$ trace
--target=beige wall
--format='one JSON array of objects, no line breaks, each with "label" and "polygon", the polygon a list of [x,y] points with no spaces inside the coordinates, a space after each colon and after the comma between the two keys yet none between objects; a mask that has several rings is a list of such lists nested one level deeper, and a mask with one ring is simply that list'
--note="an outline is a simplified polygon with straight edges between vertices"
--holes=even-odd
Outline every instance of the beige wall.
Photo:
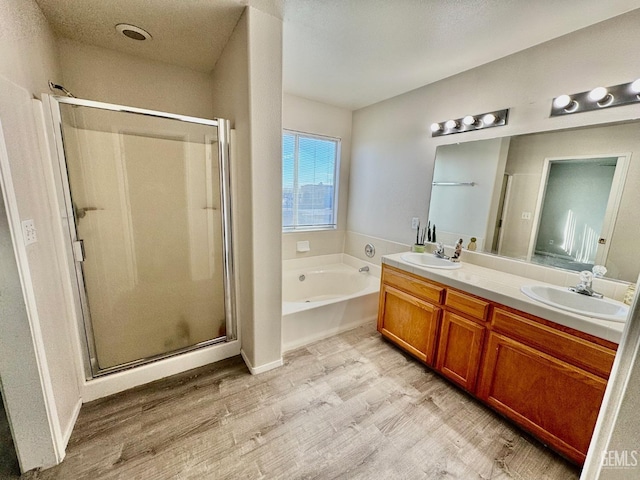
[{"label": "beige wall", "polygon": [[[283,233],[282,238],[283,260],[310,256],[330,254],[343,252],[347,212],[350,161],[351,153],[351,134],[352,114],[350,110],[325,104],[285,93],[283,97],[283,128],[308,133],[329,136],[341,139],[341,145],[340,168],[338,180],[339,195],[338,204],[338,221],[336,230],[331,230],[308,232]],[[311,251],[306,253],[296,253],[296,242],[306,240],[310,242]]]},{"label": "beige wall", "polygon": [[22,87],[37,97],[44,92],[48,92],[48,81],[58,82],[62,80],[57,53],[55,37],[42,13],[34,0],[0,0],[0,67],[0,74],[13,83]]},{"label": "beige wall", "polygon": [[63,85],[78,98],[150,109],[205,118],[213,118],[212,108],[213,88],[210,74],[200,72],[98,47],[82,44],[72,40],[60,38],[58,44]]},{"label": "beige wall", "polygon": [[[39,242],[26,247],[22,267],[28,270],[32,281],[22,293],[14,265],[8,260],[14,255],[5,225],[2,232],[2,240],[3,272],[3,308],[8,315],[1,315],[0,351],[14,353],[0,365],[5,400],[12,424],[21,466],[26,469],[57,463],[64,454],[66,436],[71,431],[80,399],[69,312],[65,303],[61,269],[58,263],[60,245],[56,244],[56,211],[51,208],[48,184],[38,143],[38,132],[31,98],[48,91],[47,80],[60,81],[54,36],[41,12],[33,0],[0,0],[0,66],[1,84],[0,112],[15,195],[10,201],[15,201],[18,217],[13,220],[34,219]],[[27,322],[23,293],[32,306],[29,310],[31,325]],[[38,341],[42,343],[46,357],[37,358]],[[19,242],[22,236],[18,229],[13,232]],[[6,171],[2,181],[10,181]],[[46,407],[49,411],[49,419],[45,418]],[[47,391],[52,393],[47,401]]]}]

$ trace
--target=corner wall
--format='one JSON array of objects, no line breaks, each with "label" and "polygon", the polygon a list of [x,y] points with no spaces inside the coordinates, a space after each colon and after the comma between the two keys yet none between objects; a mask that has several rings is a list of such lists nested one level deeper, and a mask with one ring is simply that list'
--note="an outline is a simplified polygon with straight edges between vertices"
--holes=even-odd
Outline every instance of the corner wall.
[{"label": "corner wall", "polygon": [[236,151],[232,161],[234,216],[234,227],[238,292],[238,313],[243,357],[252,373],[259,373],[281,365],[281,190],[281,186],[282,76],[282,20],[257,9],[248,6],[240,19],[212,74],[214,98],[213,103],[215,115],[230,119],[236,131]]}]

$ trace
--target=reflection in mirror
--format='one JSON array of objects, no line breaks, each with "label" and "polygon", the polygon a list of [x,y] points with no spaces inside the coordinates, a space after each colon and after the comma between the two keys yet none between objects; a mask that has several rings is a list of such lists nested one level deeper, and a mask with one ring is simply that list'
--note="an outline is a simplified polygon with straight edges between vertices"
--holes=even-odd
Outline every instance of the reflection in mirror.
[{"label": "reflection in mirror", "polygon": [[632,253],[634,244],[638,242],[637,226],[640,222],[640,164],[640,122],[623,123],[548,132],[439,146],[436,153],[429,216],[431,223],[437,226],[438,240],[450,246],[463,237],[466,247],[473,236],[479,251],[575,271],[590,269],[595,265],[606,265],[608,278],[636,282],[640,269],[640,258]]}]

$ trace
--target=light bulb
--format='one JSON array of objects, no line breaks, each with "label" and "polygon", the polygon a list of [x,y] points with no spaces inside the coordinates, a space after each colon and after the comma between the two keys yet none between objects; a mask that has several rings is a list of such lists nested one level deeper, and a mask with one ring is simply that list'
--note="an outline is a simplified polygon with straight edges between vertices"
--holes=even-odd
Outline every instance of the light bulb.
[{"label": "light bulb", "polygon": [[434,133],[442,130],[442,125],[441,127],[440,123],[432,123],[430,127],[431,132],[433,132]]},{"label": "light bulb", "polygon": [[449,129],[453,129],[457,128],[459,124],[458,123],[457,121],[451,119],[445,122],[445,128]]},{"label": "light bulb", "polygon": [[563,109],[570,105],[572,101],[571,97],[568,95],[564,94],[559,96],[554,99],[553,104],[554,107],[559,109]]},{"label": "light bulb", "polygon": [[640,93],[640,78],[631,83],[630,88],[630,89],[632,92],[637,94]]},{"label": "light bulb", "polygon": [[589,100],[596,102],[600,102],[607,97],[608,93],[607,89],[603,87],[597,87],[595,88],[589,92],[588,96]]},{"label": "light bulb", "polygon": [[494,114],[490,113],[486,114],[482,117],[483,124],[484,123],[486,125],[491,125],[495,123],[498,119]]},{"label": "light bulb", "polygon": [[472,115],[468,115],[464,117],[462,121],[464,125],[469,126],[475,125],[477,123],[477,119],[473,116]]}]

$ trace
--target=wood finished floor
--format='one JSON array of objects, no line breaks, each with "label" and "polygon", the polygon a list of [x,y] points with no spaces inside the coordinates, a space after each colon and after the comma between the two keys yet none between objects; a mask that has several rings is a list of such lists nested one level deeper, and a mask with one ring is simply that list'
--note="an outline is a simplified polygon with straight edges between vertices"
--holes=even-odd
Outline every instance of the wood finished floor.
[{"label": "wood finished floor", "polygon": [[384,340],[371,326],[365,326],[294,351],[286,355],[284,367],[251,377],[239,356],[82,406],[63,464],[45,471],[25,473],[21,478],[30,480],[123,479],[129,480],[188,479],[462,479],[533,479],[578,479],[579,470]]}]

